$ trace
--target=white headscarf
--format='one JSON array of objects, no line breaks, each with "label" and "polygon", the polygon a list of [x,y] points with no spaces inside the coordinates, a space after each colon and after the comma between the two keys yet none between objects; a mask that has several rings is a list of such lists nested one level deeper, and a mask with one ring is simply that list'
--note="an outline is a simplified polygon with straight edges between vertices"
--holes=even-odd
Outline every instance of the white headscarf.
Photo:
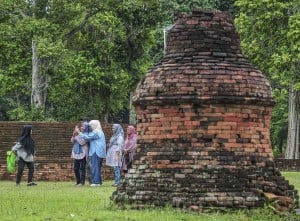
[{"label": "white headscarf", "polygon": [[102,130],[101,125],[99,120],[91,120],[89,123],[90,128],[91,126],[92,131],[96,130],[101,131]]}]

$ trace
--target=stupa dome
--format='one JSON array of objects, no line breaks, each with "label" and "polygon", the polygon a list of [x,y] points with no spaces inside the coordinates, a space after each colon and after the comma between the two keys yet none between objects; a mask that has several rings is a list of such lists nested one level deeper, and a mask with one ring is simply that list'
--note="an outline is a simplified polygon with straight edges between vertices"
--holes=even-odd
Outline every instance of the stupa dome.
[{"label": "stupa dome", "polygon": [[230,102],[243,103],[262,103],[266,105],[273,105],[273,101],[269,82],[262,73],[245,59],[241,51],[239,37],[235,30],[232,19],[229,14],[219,11],[212,11],[194,10],[192,15],[183,15],[179,16],[175,24],[168,34],[168,40],[167,49],[165,57],[148,72],[143,79],[138,87],[135,102],[172,102],[177,99],[183,102],[190,100],[200,103],[226,103]]}]

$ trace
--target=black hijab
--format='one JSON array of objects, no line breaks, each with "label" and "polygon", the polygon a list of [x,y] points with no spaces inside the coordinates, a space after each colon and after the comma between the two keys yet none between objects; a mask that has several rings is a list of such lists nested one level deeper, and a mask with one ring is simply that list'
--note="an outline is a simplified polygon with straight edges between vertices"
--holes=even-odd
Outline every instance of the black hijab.
[{"label": "black hijab", "polygon": [[32,126],[33,125],[24,125],[22,133],[19,139],[18,140],[23,146],[23,147],[28,154],[35,154],[35,143],[31,136]]}]

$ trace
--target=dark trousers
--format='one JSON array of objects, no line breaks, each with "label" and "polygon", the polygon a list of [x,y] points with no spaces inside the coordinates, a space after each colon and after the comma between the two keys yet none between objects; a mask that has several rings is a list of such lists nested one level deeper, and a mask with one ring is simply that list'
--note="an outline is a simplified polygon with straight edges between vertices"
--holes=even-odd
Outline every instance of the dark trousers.
[{"label": "dark trousers", "polygon": [[74,171],[76,178],[76,184],[83,184],[84,186],[85,182],[86,166],[86,157],[82,158],[84,159],[75,159],[74,162]]},{"label": "dark trousers", "polygon": [[18,161],[18,169],[16,178],[16,182],[18,185],[21,181],[22,175],[26,164],[28,168],[29,169],[28,172],[28,183],[32,182],[33,178],[34,168],[34,162],[28,162],[24,161],[21,157]]}]

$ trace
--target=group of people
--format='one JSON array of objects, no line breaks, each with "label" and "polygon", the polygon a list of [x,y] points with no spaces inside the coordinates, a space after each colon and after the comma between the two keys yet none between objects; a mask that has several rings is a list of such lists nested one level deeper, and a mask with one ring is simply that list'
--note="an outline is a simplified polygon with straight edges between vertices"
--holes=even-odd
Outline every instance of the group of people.
[{"label": "group of people", "polygon": [[[102,185],[102,173],[101,175],[102,164],[105,158],[107,165],[112,167],[114,172],[114,182],[113,186],[119,186],[121,183],[121,172],[127,173],[128,169],[130,169],[136,149],[137,137],[135,127],[131,125],[128,126],[125,137],[123,129],[120,124],[113,124],[112,128],[113,134],[109,141],[108,149],[107,150],[105,136],[99,120],[85,120],[80,124],[75,126],[71,140],[73,146],[71,156],[74,159],[73,166],[76,179],[76,186],[81,186],[85,184],[86,176],[89,178],[90,186],[95,187]],[[12,149],[17,155],[17,164],[16,185],[19,186],[25,166],[28,166],[28,186],[33,186],[38,185],[33,181],[34,167],[34,158],[36,151],[35,142],[32,137],[32,125],[25,125],[21,135]]]},{"label": "group of people", "polygon": [[105,136],[100,124],[100,121],[96,120],[89,121],[85,121],[80,125],[76,125],[71,140],[73,147],[71,156],[74,160],[74,171],[76,179],[75,186],[81,186],[85,184],[86,174],[89,176],[90,186],[96,187],[102,185],[102,175],[101,171],[104,158],[107,165],[113,168],[114,174],[114,182],[113,186],[119,186],[121,183],[121,172],[126,173],[131,166],[133,158],[136,148],[137,136],[135,128],[130,125],[127,129],[127,135],[125,139],[123,128],[120,124],[113,124],[112,128],[113,134],[109,141],[108,148],[107,150]]}]

